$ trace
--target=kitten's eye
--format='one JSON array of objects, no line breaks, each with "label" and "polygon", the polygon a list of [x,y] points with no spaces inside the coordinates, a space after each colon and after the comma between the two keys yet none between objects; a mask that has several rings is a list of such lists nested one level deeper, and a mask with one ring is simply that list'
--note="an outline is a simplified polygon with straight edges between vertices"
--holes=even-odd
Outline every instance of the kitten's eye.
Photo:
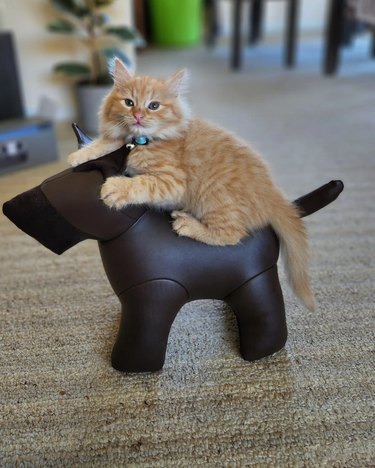
[{"label": "kitten's eye", "polygon": [[134,102],[130,99],[124,99],[125,105],[129,107],[133,107],[134,106]]},{"label": "kitten's eye", "polygon": [[151,102],[148,106],[148,108],[152,110],[156,110],[160,107],[160,103],[155,101]]}]

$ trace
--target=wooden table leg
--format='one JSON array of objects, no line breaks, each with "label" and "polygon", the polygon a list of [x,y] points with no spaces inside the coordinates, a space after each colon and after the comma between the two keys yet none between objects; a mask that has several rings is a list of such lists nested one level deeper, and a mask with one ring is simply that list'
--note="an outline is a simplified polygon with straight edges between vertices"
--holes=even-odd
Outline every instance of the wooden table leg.
[{"label": "wooden table leg", "polygon": [[372,31],[371,35],[372,35],[371,41],[371,45],[370,54],[372,58],[375,58],[375,28],[373,28]]},{"label": "wooden table leg", "polygon": [[207,46],[211,47],[215,46],[216,41],[218,33],[218,23],[217,0],[207,0],[205,4],[205,24],[206,28],[205,35],[205,41]]},{"label": "wooden table leg", "polygon": [[232,46],[231,67],[236,70],[240,69],[241,65],[241,17],[243,0],[233,0],[233,11],[232,34]]},{"label": "wooden table leg", "polygon": [[327,18],[325,38],[325,49],[323,61],[323,70],[324,74],[331,75],[336,73],[339,63],[339,57],[342,35],[345,4],[345,0],[331,0]]}]

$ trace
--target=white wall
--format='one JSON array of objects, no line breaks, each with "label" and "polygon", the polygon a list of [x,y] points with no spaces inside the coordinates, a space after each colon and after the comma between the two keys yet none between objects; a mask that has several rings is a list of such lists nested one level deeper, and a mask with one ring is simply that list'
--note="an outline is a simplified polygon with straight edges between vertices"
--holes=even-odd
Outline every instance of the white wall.
[{"label": "white wall", "polygon": [[[300,0],[300,8],[299,25],[300,31],[315,31],[320,32],[323,30],[326,14],[326,9],[330,0]],[[265,34],[279,33],[284,30],[285,21],[286,1],[278,0],[266,0],[265,11],[266,15],[264,23]],[[223,32],[226,36],[230,31],[232,12],[232,0],[224,0],[219,3],[221,16],[223,23]],[[248,6],[249,2],[244,1],[244,11],[243,20],[245,28],[248,18]]]},{"label": "white wall", "polygon": [[[55,11],[48,0],[0,0],[0,29],[6,31],[12,31],[17,49],[18,63],[24,98],[25,112],[29,115],[33,115],[37,112],[40,99],[45,95],[57,103],[57,119],[71,119],[75,112],[74,97],[71,85],[65,80],[54,77],[51,71],[54,64],[59,61],[81,59],[85,57],[85,49],[72,37],[50,33],[46,29],[46,24],[56,17]],[[132,21],[131,0],[117,0],[112,6],[107,8],[106,12],[111,16],[114,24],[130,24]],[[127,46],[126,52],[132,54],[132,48]]]}]

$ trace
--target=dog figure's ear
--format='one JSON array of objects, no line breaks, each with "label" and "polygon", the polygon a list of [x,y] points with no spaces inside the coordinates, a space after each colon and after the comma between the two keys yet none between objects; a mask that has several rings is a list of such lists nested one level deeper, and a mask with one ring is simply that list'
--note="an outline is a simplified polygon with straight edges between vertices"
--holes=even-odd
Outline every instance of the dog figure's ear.
[{"label": "dog figure's ear", "polygon": [[72,126],[73,130],[77,139],[78,147],[80,148],[86,145],[92,141],[92,139],[81,130],[75,122],[71,124],[73,125]]}]

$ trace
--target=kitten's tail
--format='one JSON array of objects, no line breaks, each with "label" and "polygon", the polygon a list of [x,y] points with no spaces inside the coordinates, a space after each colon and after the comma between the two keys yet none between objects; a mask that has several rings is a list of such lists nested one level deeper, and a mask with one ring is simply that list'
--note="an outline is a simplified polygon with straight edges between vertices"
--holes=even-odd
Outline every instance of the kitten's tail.
[{"label": "kitten's tail", "polygon": [[300,218],[298,211],[294,206],[285,201],[282,209],[279,209],[277,214],[272,217],[271,224],[280,240],[281,248],[281,252],[284,260],[289,282],[296,295],[310,311],[314,310],[315,306],[315,302],[314,295],[311,288],[308,271],[309,263],[309,252],[307,235],[304,223]]}]

